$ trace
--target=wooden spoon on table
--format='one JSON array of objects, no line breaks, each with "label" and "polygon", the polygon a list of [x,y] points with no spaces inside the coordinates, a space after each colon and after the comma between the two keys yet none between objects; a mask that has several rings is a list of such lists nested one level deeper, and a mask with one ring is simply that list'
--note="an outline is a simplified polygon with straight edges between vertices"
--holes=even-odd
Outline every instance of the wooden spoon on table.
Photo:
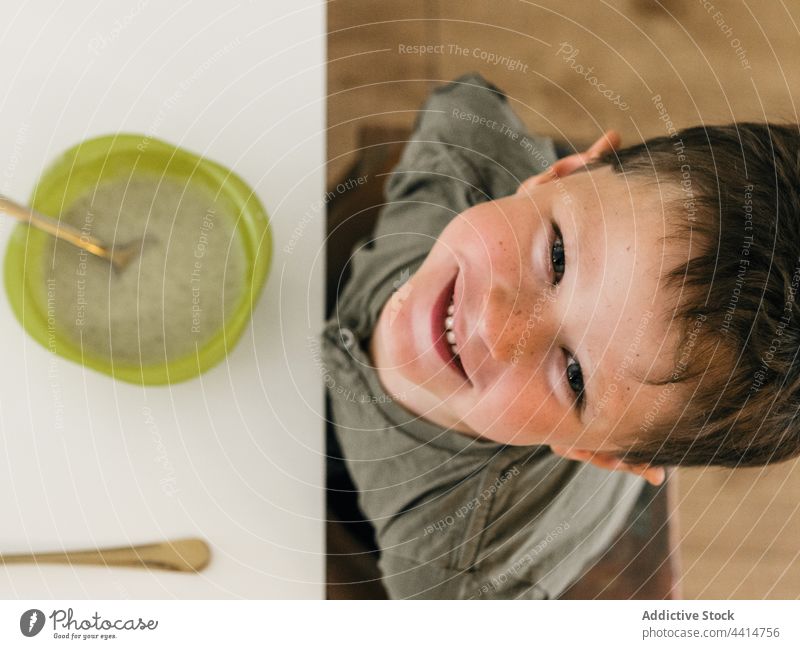
[{"label": "wooden spoon on table", "polygon": [[170,570],[184,572],[198,572],[207,566],[210,560],[210,550],[206,542],[200,539],[188,538],[151,544],[91,550],[7,555],[0,555],[0,564],[43,563],[115,566]]},{"label": "wooden spoon on table", "polygon": [[109,248],[108,244],[86,233],[75,227],[39,213],[13,201],[7,197],[0,195],[0,212],[67,242],[93,255],[107,260],[117,272],[121,272],[130,262],[140,254],[144,238],[124,244],[113,244]]}]

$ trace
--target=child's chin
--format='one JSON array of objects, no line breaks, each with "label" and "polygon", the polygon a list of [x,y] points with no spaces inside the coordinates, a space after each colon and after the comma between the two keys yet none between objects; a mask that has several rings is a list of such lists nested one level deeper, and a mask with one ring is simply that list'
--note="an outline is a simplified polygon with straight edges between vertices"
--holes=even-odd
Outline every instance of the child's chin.
[{"label": "child's chin", "polygon": [[[540,435],[532,433],[530,429],[526,430],[520,429],[518,425],[508,423],[504,425],[502,421],[497,421],[496,417],[490,416],[490,423],[480,421],[481,417],[479,416],[477,421],[469,422],[476,429],[482,431],[479,436],[482,440],[502,444],[506,444],[512,446],[535,446],[543,443]],[[473,415],[483,413],[478,413],[472,412]]]}]

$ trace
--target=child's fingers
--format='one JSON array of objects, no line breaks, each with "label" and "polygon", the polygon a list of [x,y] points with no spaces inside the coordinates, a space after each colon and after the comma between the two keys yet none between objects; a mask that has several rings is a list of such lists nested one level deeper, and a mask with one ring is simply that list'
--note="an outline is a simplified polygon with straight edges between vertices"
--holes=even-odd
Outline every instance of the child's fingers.
[{"label": "child's fingers", "polygon": [[551,450],[555,453],[568,459],[586,462],[607,470],[621,470],[629,472],[644,478],[656,486],[660,485],[665,479],[665,471],[663,467],[654,467],[647,464],[629,464],[614,456],[595,453],[591,451],[578,450],[563,446],[551,446]]},{"label": "child's fingers", "polygon": [[589,459],[592,455],[592,453],[588,451],[584,451],[563,446],[552,446],[551,444],[550,449],[556,454],[569,459],[584,460]]},{"label": "child's fingers", "polygon": [[655,467],[645,464],[640,465],[626,465],[620,468],[640,476],[655,486],[661,485],[665,478],[665,471],[663,467]]},{"label": "child's fingers", "polygon": [[641,475],[655,486],[658,486],[662,484],[666,478],[666,473],[664,467],[648,467]]}]

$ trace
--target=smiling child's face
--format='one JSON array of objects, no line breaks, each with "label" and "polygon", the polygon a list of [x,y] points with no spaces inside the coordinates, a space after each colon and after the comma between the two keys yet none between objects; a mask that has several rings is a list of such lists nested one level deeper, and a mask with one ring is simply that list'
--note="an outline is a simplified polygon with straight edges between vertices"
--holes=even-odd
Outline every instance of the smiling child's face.
[{"label": "smiling child's face", "polygon": [[678,327],[669,325],[674,302],[660,277],[682,259],[665,239],[664,201],[656,185],[616,174],[607,166],[577,173],[582,166],[563,159],[547,172],[526,180],[514,195],[474,206],[454,218],[441,234],[421,267],[385,305],[371,339],[372,357],[384,388],[408,410],[437,424],[494,441],[519,445],[549,444],[612,452],[622,447],[617,441],[638,431],[650,419],[668,416],[680,396],[666,387],[643,384],[642,378],[662,378],[674,369]]}]

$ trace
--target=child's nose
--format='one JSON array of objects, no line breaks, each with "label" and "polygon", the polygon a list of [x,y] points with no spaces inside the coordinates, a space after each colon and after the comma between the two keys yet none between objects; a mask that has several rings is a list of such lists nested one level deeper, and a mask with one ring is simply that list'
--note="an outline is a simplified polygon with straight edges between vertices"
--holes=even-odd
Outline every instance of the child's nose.
[{"label": "child's nose", "polygon": [[544,350],[549,349],[554,338],[554,320],[552,310],[549,306],[552,300],[547,288],[536,295],[523,295],[520,291],[496,285],[490,289],[485,298],[478,327],[478,334],[494,359],[500,362],[517,364],[525,358],[529,360],[540,348]]}]

